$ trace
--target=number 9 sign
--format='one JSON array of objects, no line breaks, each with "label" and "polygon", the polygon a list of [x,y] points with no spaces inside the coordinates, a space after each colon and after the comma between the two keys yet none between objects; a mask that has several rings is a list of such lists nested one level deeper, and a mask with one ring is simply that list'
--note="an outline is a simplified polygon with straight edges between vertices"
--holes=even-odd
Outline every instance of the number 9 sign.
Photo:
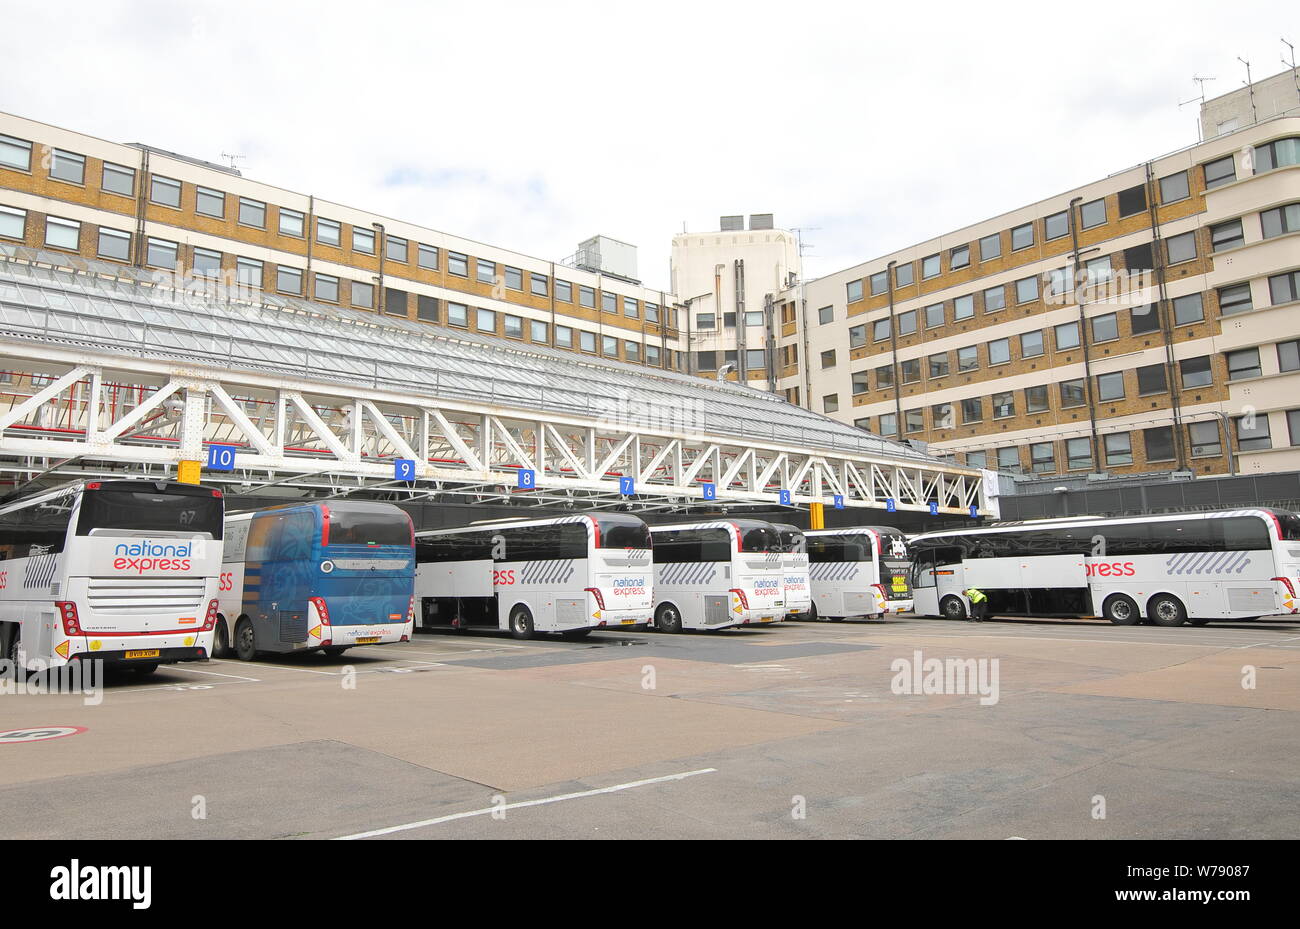
[{"label": "number 9 sign", "polygon": [[398,481],[411,481],[415,480],[415,460],[398,458],[394,460],[394,478]]}]

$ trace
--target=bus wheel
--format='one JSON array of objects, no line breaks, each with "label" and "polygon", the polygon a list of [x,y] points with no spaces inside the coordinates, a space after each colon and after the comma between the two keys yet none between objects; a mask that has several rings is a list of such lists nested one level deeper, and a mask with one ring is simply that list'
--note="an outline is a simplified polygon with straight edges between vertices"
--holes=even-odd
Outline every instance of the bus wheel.
[{"label": "bus wheel", "polygon": [[592,632],[590,627],[568,630],[561,632],[561,638],[568,640],[578,640],[585,639]]},{"label": "bus wheel", "polygon": [[1211,620],[1207,618],[1188,618],[1187,622],[1191,625],[1196,626],[1206,626]]},{"label": "bus wheel", "polygon": [[681,617],[675,606],[668,604],[664,604],[655,615],[655,628],[664,632],[677,633],[682,631],[683,626]]},{"label": "bus wheel", "polygon": [[228,638],[224,619],[219,616],[215,627],[213,645],[210,658],[220,658],[225,656],[229,648]]},{"label": "bus wheel", "polygon": [[150,662],[146,663],[130,665],[130,669],[140,676],[147,676],[155,673],[160,665],[156,662]]},{"label": "bus wheel", "polygon": [[1106,599],[1103,605],[1103,616],[1114,624],[1126,626],[1139,624],[1140,618],[1138,605],[1129,597],[1121,594],[1116,594]]},{"label": "bus wheel", "polygon": [[1181,625],[1186,622],[1187,618],[1184,606],[1176,597],[1166,594],[1161,594],[1152,598],[1148,605],[1148,614],[1153,622],[1157,625],[1167,627],[1173,627]]},{"label": "bus wheel", "polygon": [[252,623],[247,619],[242,619],[237,623],[234,640],[234,648],[236,657],[241,661],[252,661],[256,656],[256,646],[254,629]]},{"label": "bus wheel", "polygon": [[517,639],[532,639],[535,634],[533,618],[529,610],[523,606],[517,606],[511,613],[509,625],[512,636]]},{"label": "bus wheel", "polygon": [[336,657],[340,656],[346,652],[350,646],[330,646],[323,649],[323,653],[331,657]]},{"label": "bus wheel", "polygon": [[944,618],[951,620],[958,621],[966,619],[966,610],[964,605],[960,598],[951,595],[944,598],[940,605],[940,610]]}]

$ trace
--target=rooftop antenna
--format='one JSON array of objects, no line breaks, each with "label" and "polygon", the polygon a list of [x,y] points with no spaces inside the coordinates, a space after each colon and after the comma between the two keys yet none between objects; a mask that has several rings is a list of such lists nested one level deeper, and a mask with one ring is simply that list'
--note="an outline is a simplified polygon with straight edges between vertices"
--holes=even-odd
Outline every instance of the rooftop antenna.
[{"label": "rooftop antenna", "polygon": [[1252,122],[1258,124],[1258,119],[1253,88],[1253,81],[1251,75],[1251,67],[1249,61],[1238,56],[1237,60],[1241,61],[1245,65],[1247,76],[1246,84],[1248,89],[1252,110]]},{"label": "rooftop antenna", "polygon": [[1282,57],[1282,62],[1290,67],[1296,88],[1298,101],[1300,98],[1300,74],[1297,70],[1295,55],[1295,46],[1283,37],[1280,41],[1289,48],[1290,54],[1289,62],[1286,57]]},{"label": "rooftop antenna", "polygon": [[221,154],[222,159],[227,160],[231,169],[233,170],[237,170],[237,166],[236,162],[239,160],[245,160],[246,156],[239,154],[235,154],[223,152]]},{"label": "rooftop antenna", "polygon": [[[1180,109],[1185,106],[1194,103],[1199,103],[1203,110],[1205,102],[1205,84],[1216,79],[1215,77],[1203,77],[1194,75],[1192,79],[1198,85],[1200,92],[1199,97],[1195,97],[1188,100],[1180,102],[1178,105]],[[1198,110],[1198,141],[1204,141],[1203,125],[1202,125]]]}]

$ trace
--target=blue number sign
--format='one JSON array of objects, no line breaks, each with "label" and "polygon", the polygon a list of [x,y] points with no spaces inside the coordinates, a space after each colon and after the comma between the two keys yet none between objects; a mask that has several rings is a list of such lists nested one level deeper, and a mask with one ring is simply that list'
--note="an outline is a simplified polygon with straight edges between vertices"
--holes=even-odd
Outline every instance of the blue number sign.
[{"label": "blue number sign", "polygon": [[836,494],[838,495],[833,495],[834,507],[836,509],[845,509],[844,496]]},{"label": "blue number sign", "polygon": [[791,491],[785,489],[779,490],[779,503],[786,506],[791,505],[792,502]]},{"label": "blue number sign", "polygon": [[517,473],[517,487],[521,489],[534,489],[536,486],[536,474],[534,470],[528,469],[519,469]]},{"label": "blue number sign", "polygon": [[715,500],[717,491],[715,483],[702,483],[703,499],[706,500]]},{"label": "blue number sign", "polygon": [[635,481],[634,477],[629,476],[619,477],[620,494],[626,496],[630,496],[635,494]]},{"label": "blue number sign", "polygon": [[209,444],[208,449],[207,469],[214,471],[232,471],[234,467],[236,451],[236,446]]},{"label": "blue number sign", "polygon": [[416,461],[409,459],[398,458],[394,460],[394,479],[398,481],[411,481],[415,480],[415,471]]}]

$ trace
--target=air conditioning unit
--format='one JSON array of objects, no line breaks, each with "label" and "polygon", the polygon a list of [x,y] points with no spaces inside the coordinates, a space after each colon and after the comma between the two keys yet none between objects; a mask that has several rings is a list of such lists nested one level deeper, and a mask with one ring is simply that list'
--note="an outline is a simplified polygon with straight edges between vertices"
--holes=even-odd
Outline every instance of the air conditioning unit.
[{"label": "air conditioning unit", "polygon": [[1195,473],[1192,471],[1172,471],[1170,474],[1170,481],[1191,481],[1195,479]]}]

